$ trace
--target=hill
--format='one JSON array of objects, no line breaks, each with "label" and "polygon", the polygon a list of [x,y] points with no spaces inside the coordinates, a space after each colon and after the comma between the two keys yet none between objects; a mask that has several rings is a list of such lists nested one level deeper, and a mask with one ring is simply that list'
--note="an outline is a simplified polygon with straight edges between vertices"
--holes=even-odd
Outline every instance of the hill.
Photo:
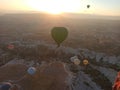
[{"label": "hill", "polygon": [[[68,69],[72,72],[74,77],[71,83],[69,83],[72,90],[80,90],[78,89],[85,90],[112,90],[112,85],[119,69],[120,59],[120,37],[119,39],[120,33],[120,20],[107,19],[85,18],[70,14],[68,17],[68,14],[64,15],[56,16],[46,14],[34,13],[29,13],[25,14],[9,14],[0,16],[0,67],[0,81],[2,82],[11,79],[17,80],[19,78],[23,77],[26,72],[26,69],[30,66],[41,66],[43,61],[46,63],[51,63],[55,61],[61,62],[65,64],[67,68],[62,68],[56,67],[61,70],[56,70],[56,68],[48,65],[46,66],[45,71],[50,71],[50,75],[55,77],[55,83],[52,77],[52,80],[47,73],[41,76],[42,72],[38,74],[39,79],[44,81],[31,80],[30,76],[20,83],[26,90],[31,90],[41,88],[45,86],[46,87],[44,90],[48,90],[46,88],[50,86],[52,90],[63,90],[61,86],[63,86],[66,75],[66,71],[63,69]],[[63,42],[60,48],[56,48],[56,44],[53,40],[50,34],[51,30],[54,26],[62,26],[67,28],[69,32],[68,38]],[[74,65],[69,59],[74,56],[77,56],[81,62],[78,66]],[[90,62],[86,70],[83,63],[82,63],[85,58]],[[18,65],[14,63],[12,66],[7,64],[15,61],[22,62],[22,65]],[[40,78],[45,76],[51,80],[47,83],[48,79],[42,79]],[[8,48],[9,45],[14,45],[13,49]],[[53,86],[51,86],[51,82],[54,82]],[[45,84],[40,83],[45,81]],[[64,77],[61,80],[61,76]],[[50,68],[54,71],[53,73]],[[58,78],[59,76],[60,74],[60,78]],[[32,88],[27,87],[29,86]]]}]

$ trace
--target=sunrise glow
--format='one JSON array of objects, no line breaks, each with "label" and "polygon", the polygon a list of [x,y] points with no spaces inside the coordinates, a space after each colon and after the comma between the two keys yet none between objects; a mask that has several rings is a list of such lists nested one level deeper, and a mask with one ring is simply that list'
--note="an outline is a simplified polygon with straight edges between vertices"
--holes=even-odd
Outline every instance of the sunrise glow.
[{"label": "sunrise glow", "polygon": [[36,0],[28,0],[27,2],[30,7],[35,10],[40,11],[41,11],[53,14],[60,14],[66,12],[79,12],[80,11],[80,7],[81,3],[80,1],[76,2],[74,2],[74,0],[69,1],[71,0],[58,0],[60,1],[56,0],[42,0],[44,1]]},{"label": "sunrise glow", "polygon": [[[46,13],[52,14],[56,15],[64,13],[73,13],[84,14],[107,15],[112,16],[110,15],[115,16],[120,16],[120,4],[119,6],[120,0],[108,0],[110,1],[106,0],[102,1],[103,0],[0,0],[0,13],[6,13],[23,12],[36,11]],[[90,5],[90,8],[89,9],[85,6]]]}]

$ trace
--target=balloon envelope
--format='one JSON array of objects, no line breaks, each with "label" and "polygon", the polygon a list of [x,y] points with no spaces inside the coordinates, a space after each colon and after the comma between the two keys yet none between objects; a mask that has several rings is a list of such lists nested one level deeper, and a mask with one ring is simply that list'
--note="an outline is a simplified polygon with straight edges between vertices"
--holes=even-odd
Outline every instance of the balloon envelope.
[{"label": "balloon envelope", "polygon": [[90,5],[87,5],[87,8],[90,8]]},{"label": "balloon envelope", "polygon": [[74,62],[74,59],[78,59],[78,56],[74,56],[69,59],[71,60],[69,61]]},{"label": "balloon envelope", "polygon": [[62,42],[67,38],[68,34],[68,30],[64,27],[54,27],[51,31],[52,38],[53,38],[58,45],[58,48]]},{"label": "balloon envelope", "polygon": [[10,44],[8,45],[8,49],[12,50],[13,48],[14,50],[14,45]]},{"label": "balloon envelope", "polygon": [[27,69],[28,74],[33,75],[36,73],[36,68],[34,67],[30,67],[29,69],[28,67],[28,71]]},{"label": "balloon envelope", "polygon": [[86,65],[89,63],[88,60],[83,60],[83,64]]},{"label": "balloon envelope", "polygon": [[0,90],[9,90],[12,86],[12,84],[10,83],[5,83],[1,85]]},{"label": "balloon envelope", "polygon": [[75,65],[79,65],[80,64],[80,60],[78,59],[74,59],[74,63]]}]

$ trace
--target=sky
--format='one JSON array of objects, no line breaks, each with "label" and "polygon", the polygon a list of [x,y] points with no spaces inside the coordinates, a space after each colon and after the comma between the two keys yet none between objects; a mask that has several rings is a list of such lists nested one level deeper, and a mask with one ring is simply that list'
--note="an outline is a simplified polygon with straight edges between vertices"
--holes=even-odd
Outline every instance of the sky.
[{"label": "sky", "polygon": [[[23,11],[38,11],[42,12],[57,13],[63,12],[78,13],[85,13],[92,14],[105,15],[120,16],[120,0],[0,0],[0,12],[14,12],[18,11],[16,12]],[[90,5],[91,7],[89,9],[85,6]]]}]

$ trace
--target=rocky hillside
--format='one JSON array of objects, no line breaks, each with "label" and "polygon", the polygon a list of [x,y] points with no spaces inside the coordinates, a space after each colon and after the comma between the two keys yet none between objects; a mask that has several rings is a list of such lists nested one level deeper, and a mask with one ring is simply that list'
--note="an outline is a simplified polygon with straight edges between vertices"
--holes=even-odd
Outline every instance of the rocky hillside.
[{"label": "rocky hillside", "polygon": [[[24,42],[20,44],[18,42],[14,42],[15,48],[12,50],[7,49],[3,47],[0,52],[1,54],[0,58],[1,64],[2,67],[6,66],[7,61],[8,62],[10,63],[8,64],[13,63],[16,61],[20,63],[22,62],[23,63],[29,67],[30,66],[39,66],[43,63],[42,62],[50,63],[55,61],[59,61],[64,63],[66,64],[66,68],[69,69],[70,72],[74,74],[72,74],[73,76],[71,81],[70,79],[70,86],[72,90],[111,90],[112,85],[117,74],[118,69],[119,70],[120,56],[109,56],[104,53],[99,53],[85,49],[80,49],[82,48],[75,49],[68,47],[64,47],[56,48],[56,46],[48,44],[42,42],[38,42],[35,44],[34,45],[31,43],[28,44]],[[70,60],[70,58],[74,56],[77,55],[81,62],[79,66],[74,65]],[[85,58],[86,59],[89,61],[89,64],[86,68],[82,62]],[[6,78],[8,77],[4,78],[4,81],[9,80]],[[55,69],[55,73],[57,70],[58,69]],[[1,67],[1,71],[2,73],[2,69]],[[19,73],[18,70],[17,72]],[[3,82],[3,77],[2,80]],[[44,51],[46,52],[43,52]],[[14,68],[13,69],[14,71]]]},{"label": "rocky hillside", "polygon": [[[117,73],[120,69],[120,20],[111,19],[87,18],[83,18],[79,16],[75,17],[71,16],[70,17],[66,16],[57,16],[55,17],[47,15],[41,14],[22,14],[8,14],[0,16],[0,83],[4,81],[13,80],[18,80],[18,78],[22,78],[26,73],[26,70],[31,66],[39,67],[37,77],[38,80],[31,79],[31,77],[24,78],[19,84],[26,90],[41,90],[37,88],[40,88],[43,90],[62,90],[66,89],[71,90],[111,90]],[[56,44],[53,40],[50,33],[52,28],[58,26],[66,27],[69,32],[67,39],[61,44],[64,45],[56,49]],[[71,61],[71,57],[75,57],[74,56],[78,57],[80,64],[76,65]],[[83,65],[83,59],[87,59],[89,63],[87,66]],[[54,62],[61,62],[60,67],[55,64],[52,66],[49,64]],[[41,67],[45,68],[41,74]],[[44,64],[45,66],[40,66]],[[67,83],[65,82],[67,78]],[[54,75],[55,77],[51,76]],[[50,79],[50,81],[47,80]]]}]

